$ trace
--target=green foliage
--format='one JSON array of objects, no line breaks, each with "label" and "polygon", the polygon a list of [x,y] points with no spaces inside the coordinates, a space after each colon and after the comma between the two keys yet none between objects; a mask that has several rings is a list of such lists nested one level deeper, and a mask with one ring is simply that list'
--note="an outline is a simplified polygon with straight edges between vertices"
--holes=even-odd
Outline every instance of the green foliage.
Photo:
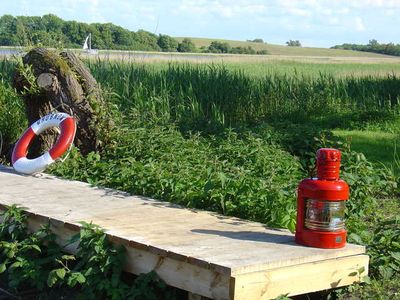
[{"label": "green foliage", "polygon": [[301,44],[299,40],[290,40],[286,42],[287,46],[294,47],[301,47]]},{"label": "green foliage", "polygon": [[[123,265],[125,261],[124,248],[120,247],[116,248],[112,246],[103,230],[92,224],[82,223],[82,227],[79,236],[75,237],[79,242],[78,250],[76,256],[78,262],[72,270],[68,269],[65,264],[62,264],[63,268],[57,269],[53,275],[54,278],[64,279],[64,273],[69,272],[67,282],[69,286],[74,286],[79,283],[82,287],[82,291],[86,299],[94,299],[98,297],[110,299],[123,299],[126,292],[126,286],[123,285],[120,279]],[[58,270],[65,270],[60,272],[62,276],[59,276]]]},{"label": "green foliage", "polygon": [[93,184],[111,187],[137,194],[148,196],[177,203],[186,206],[216,211],[228,215],[232,215],[262,222],[271,226],[284,227],[294,230],[295,212],[295,187],[301,177],[300,166],[296,160],[275,145],[249,134],[238,134],[230,130],[217,136],[206,138],[191,134],[184,136],[173,127],[157,126],[148,126],[124,130],[114,136],[115,146],[100,155],[94,153],[84,157],[75,152],[70,155],[70,159],[53,169],[53,173],[75,179],[87,181]]},{"label": "green foliage", "polygon": [[[86,37],[90,33],[92,33],[92,47],[100,49],[135,50],[160,51],[160,48],[157,43],[159,39],[155,34],[142,30],[136,32],[130,31],[119,26],[109,23],[103,24],[97,23],[89,24],[73,21],[65,21],[54,15],[48,14],[41,17],[36,17],[3,15],[0,19],[0,45],[9,46],[44,46],[58,48],[68,47],[69,48],[81,48]],[[176,51],[177,43],[174,39],[166,35],[162,35],[164,40],[169,42],[168,47],[176,48],[173,50],[161,48],[165,51]],[[175,41],[176,45],[171,45]]]},{"label": "green foliage", "polygon": [[372,38],[367,45],[355,44],[350,44],[346,43],[341,45],[337,45],[330,48],[335,49],[340,49],[351,50],[369,52],[384,54],[396,56],[400,56],[400,44],[389,43],[385,44],[384,43],[380,44],[377,40],[373,39]]},{"label": "green foliage", "polygon": [[178,42],[173,38],[167,35],[163,35],[161,33],[158,38],[157,44],[161,49],[164,52],[176,52],[178,47]]},{"label": "green foliage", "polygon": [[23,89],[21,92],[22,95],[26,95],[28,94],[32,95],[36,95],[40,93],[40,89],[37,83],[37,79],[33,72],[32,67],[31,65],[25,65],[22,60],[22,57],[16,57],[16,71],[20,74],[23,79],[24,83]]},{"label": "green foliage", "polygon": [[122,279],[122,270],[125,260],[125,252],[122,246],[116,247],[110,243],[104,231],[97,226],[92,224],[83,223],[79,234],[75,236],[67,244],[78,243],[76,256],[63,253],[64,247],[56,244],[56,238],[49,225],[45,226],[33,233],[29,233],[27,227],[27,218],[22,209],[13,205],[0,214],[1,221],[0,226],[0,281],[6,284],[10,291],[17,294],[21,291],[34,288],[43,297],[50,298],[54,290],[60,290],[74,289],[75,297],[87,299],[165,299],[175,299],[175,294],[173,290],[168,290],[164,282],[160,280],[155,272],[138,276],[131,286]]},{"label": "green foliage", "polygon": [[364,278],[366,284],[355,285],[345,289],[341,289],[336,292],[340,299],[399,299],[400,280],[399,271],[400,263],[399,259],[400,239],[399,225],[400,221],[398,217],[399,211],[398,198],[393,199],[380,199],[369,205],[369,212],[363,216],[349,216],[347,224],[349,233],[348,240],[350,242],[366,246],[367,252],[370,256],[369,267],[369,277]]},{"label": "green foliage", "polygon": [[249,42],[260,43],[264,43],[263,39],[259,38],[258,38],[251,40],[246,40]]},{"label": "green foliage", "polygon": [[[393,278],[399,278],[400,262],[400,218],[396,215],[392,216],[378,207],[384,202],[392,202],[394,207],[399,204],[394,200],[382,200],[370,206],[375,214],[364,218],[366,220],[366,224],[358,223],[353,216],[350,220],[351,228],[351,232],[349,236],[350,241],[367,246],[367,251],[371,258],[370,263],[370,274],[371,278],[389,280]],[[383,207],[388,208],[386,203],[384,203]],[[398,213],[398,208],[393,211]]]},{"label": "green foliage", "polygon": [[252,48],[250,46],[246,47],[242,47],[238,46],[240,47],[233,47],[230,51],[230,53],[235,54],[256,54],[256,51]]},{"label": "green foliage", "polygon": [[[380,276],[384,279],[389,279],[400,272],[400,217],[395,217],[397,218],[387,220],[380,222],[374,230],[372,240],[369,246],[370,246],[369,252],[371,256],[371,264],[374,268],[374,272],[378,271]],[[372,273],[376,276],[378,274]]]},{"label": "green foliage", "polygon": [[[23,130],[26,128],[27,122],[25,118],[24,111],[23,103],[14,92],[14,89],[10,87],[9,83],[7,83],[5,79],[3,79],[0,74],[0,163],[4,163],[7,161],[11,151],[10,146],[12,144],[15,142]],[[3,60],[0,64],[5,63]]]},{"label": "green foliage", "polygon": [[[396,133],[398,129],[400,133],[400,128],[397,129],[393,128],[393,132],[388,132],[390,127],[382,128],[376,128],[372,130],[372,126],[367,126],[371,129],[357,130],[334,130],[334,134],[345,139],[351,144],[351,148],[355,151],[363,153],[368,160],[378,165],[382,166],[382,164],[388,168],[392,172],[397,175],[400,175],[400,166],[398,158],[398,145],[400,145],[400,135]],[[396,120],[393,120],[393,125],[396,125]]]},{"label": "green foliage", "polygon": [[157,51],[161,50],[157,43],[158,39],[157,35],[154,34],[143,30],[139,30],[133,35],[135,40],[133,50]]},{"label": "green foliage", "polygon": [[254,50],[251,46],[242,46],[232,47],[229,43],[225,42],[213,41],[208,47],[203,49],[203,52],[220,53],[242,54],[262,54],[260,55],[268,54],[268,50],[262,50],[258,51]]},{"label": "green foliage", "polygon": [[264,49],[262,50],[258,50],[257,49],[256,54],[261,55],[265,55],[269,54],[268,50]]},{"label": "green foliage", "polygon": [[[7,282],[9,287],[15,290],[19,288],[29,288],[44,289],[46,285],[48,269],[52,267],[52,262],[59,257],[59,249],[55,242],[55,235],[50,231],[48,226],[43,227],[38,231],[32,234],[27,233],[26,216],[22,213],[22,209],[13,205],[0,215],[4,219],[0,225],[0,276],[0,281]],[[46,247],[41,247],[46,244]]]},{"label": "green foliage", "polygon": [[231,46],[226,42],[212,41],[208,48],[208,52],[215,53],[229,53],[231,49]]},{"label": "green foliage", "polygon": [[191,39],[187,38],[184,38],[180,44],[179,42],[178,48],[178,52],[196,52],[196,48],[194,43],[193,43]]},{"label": "green foliage", "polygon": [[203,52],[220,53],[242,54],[265,54],[269,53],[265,50],[258,51],[254,50],[251,46],[242,46],[232,47],[229,43],[225,42],[216,41],[212,41],[208,47],[203,49]]},{"label": "green foliage", "polygon": [[14,205],[8,208],[5,212],[1,214],[2,218],[2,222],[0,225],[0,240],[15,240],[22,239],[26,237],[26,229],[27,231],[26,222],[26,216],[22,213],[22,209]]},{"label": "green foliage", "polygon": [[400,299],[400,276],[395,279],[387,280],[388,279],[373,280],[369,280],[367,284],[361,284],[350,286],[347,290],[342,289],[338,295],[338,299],[349,300],[369,299],[384,300],[395,300]]}]

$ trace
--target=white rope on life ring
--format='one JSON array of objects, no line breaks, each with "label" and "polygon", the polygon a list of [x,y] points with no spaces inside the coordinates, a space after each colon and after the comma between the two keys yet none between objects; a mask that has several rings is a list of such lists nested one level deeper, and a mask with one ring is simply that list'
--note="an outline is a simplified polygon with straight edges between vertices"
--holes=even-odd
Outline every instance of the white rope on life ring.
[{"label": "white rope on life ring", "polygon": [[[52,113],[43,117],[34,123],[28,128],[15,145],[12,154],[12,164],[15,170],[20,173],[29,174],[37,173],[42,171],[56,160],[61,157],[64,153],[71,146],[75,136],[76,130],[76,124],[74,118],[65,113]],[[34,138],[45,130],[54,127],[60,128],[61,132],[55,144],[44,154],[34,159],[29,159],[26,157],[28,149]]]}]

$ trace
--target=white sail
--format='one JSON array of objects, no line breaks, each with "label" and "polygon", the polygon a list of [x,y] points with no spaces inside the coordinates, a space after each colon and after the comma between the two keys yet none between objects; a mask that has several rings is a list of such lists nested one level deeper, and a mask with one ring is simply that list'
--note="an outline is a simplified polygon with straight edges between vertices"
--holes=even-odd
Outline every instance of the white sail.
[{"label": "white sail", "polygon": [[89,48],[89,44],[88,46],[89,37],[91,36],[88,35],[85,40],[83,47],[84,50],[88,50]]},{"label": "white sail", "polygon": [[86,53],[91,54],[98,54],[98,49],[92,49],[91,45],[92,41],[91,37],[91,33],[88,33],[90,34],[86,37],[83,47],[83,51],[84,49]]}]

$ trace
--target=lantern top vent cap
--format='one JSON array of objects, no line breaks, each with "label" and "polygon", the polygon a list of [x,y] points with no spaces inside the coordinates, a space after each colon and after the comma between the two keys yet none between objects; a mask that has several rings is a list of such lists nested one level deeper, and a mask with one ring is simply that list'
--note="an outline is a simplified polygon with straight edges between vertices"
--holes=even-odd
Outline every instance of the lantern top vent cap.
[{"label": "lantern top vent cap", "polygon": [[341,153],[339,150],[332,148],[322,148],[317,151],[317,161],[321,164],[327,163],[330,162],[335,162],[340,163],[341,159]]}]

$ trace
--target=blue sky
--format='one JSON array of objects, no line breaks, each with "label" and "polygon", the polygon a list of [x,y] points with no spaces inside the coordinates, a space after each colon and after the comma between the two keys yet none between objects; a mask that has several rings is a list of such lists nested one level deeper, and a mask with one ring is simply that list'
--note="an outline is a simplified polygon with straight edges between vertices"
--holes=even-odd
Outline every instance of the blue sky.
[{"label": "blue sky", "polygon": [[300,40],[304,46],[315,46],[326,47],[347,42],[365,43],[374,38],[381,42],[389,42],[400,43],[400,27],[398,23],[400,12],[400,0],[367,0],[363,1],[347,0],[280,0],[263,1],[259,0],[238,1],[226,0],[170,0],[166,1],[152,0],[144,1],[132,0],[24,0],[0,0],[0,15],[6,14],[17,15],[41,15],[49,13],[55,14],[66,20],[75,20],[85,22],[110,22],[131,30],[144,29],[154,33],[161,33],[173,36],[185,36],[219,38],[242,40],[260,38],[269,43],[283,44],[290,39]]}]

